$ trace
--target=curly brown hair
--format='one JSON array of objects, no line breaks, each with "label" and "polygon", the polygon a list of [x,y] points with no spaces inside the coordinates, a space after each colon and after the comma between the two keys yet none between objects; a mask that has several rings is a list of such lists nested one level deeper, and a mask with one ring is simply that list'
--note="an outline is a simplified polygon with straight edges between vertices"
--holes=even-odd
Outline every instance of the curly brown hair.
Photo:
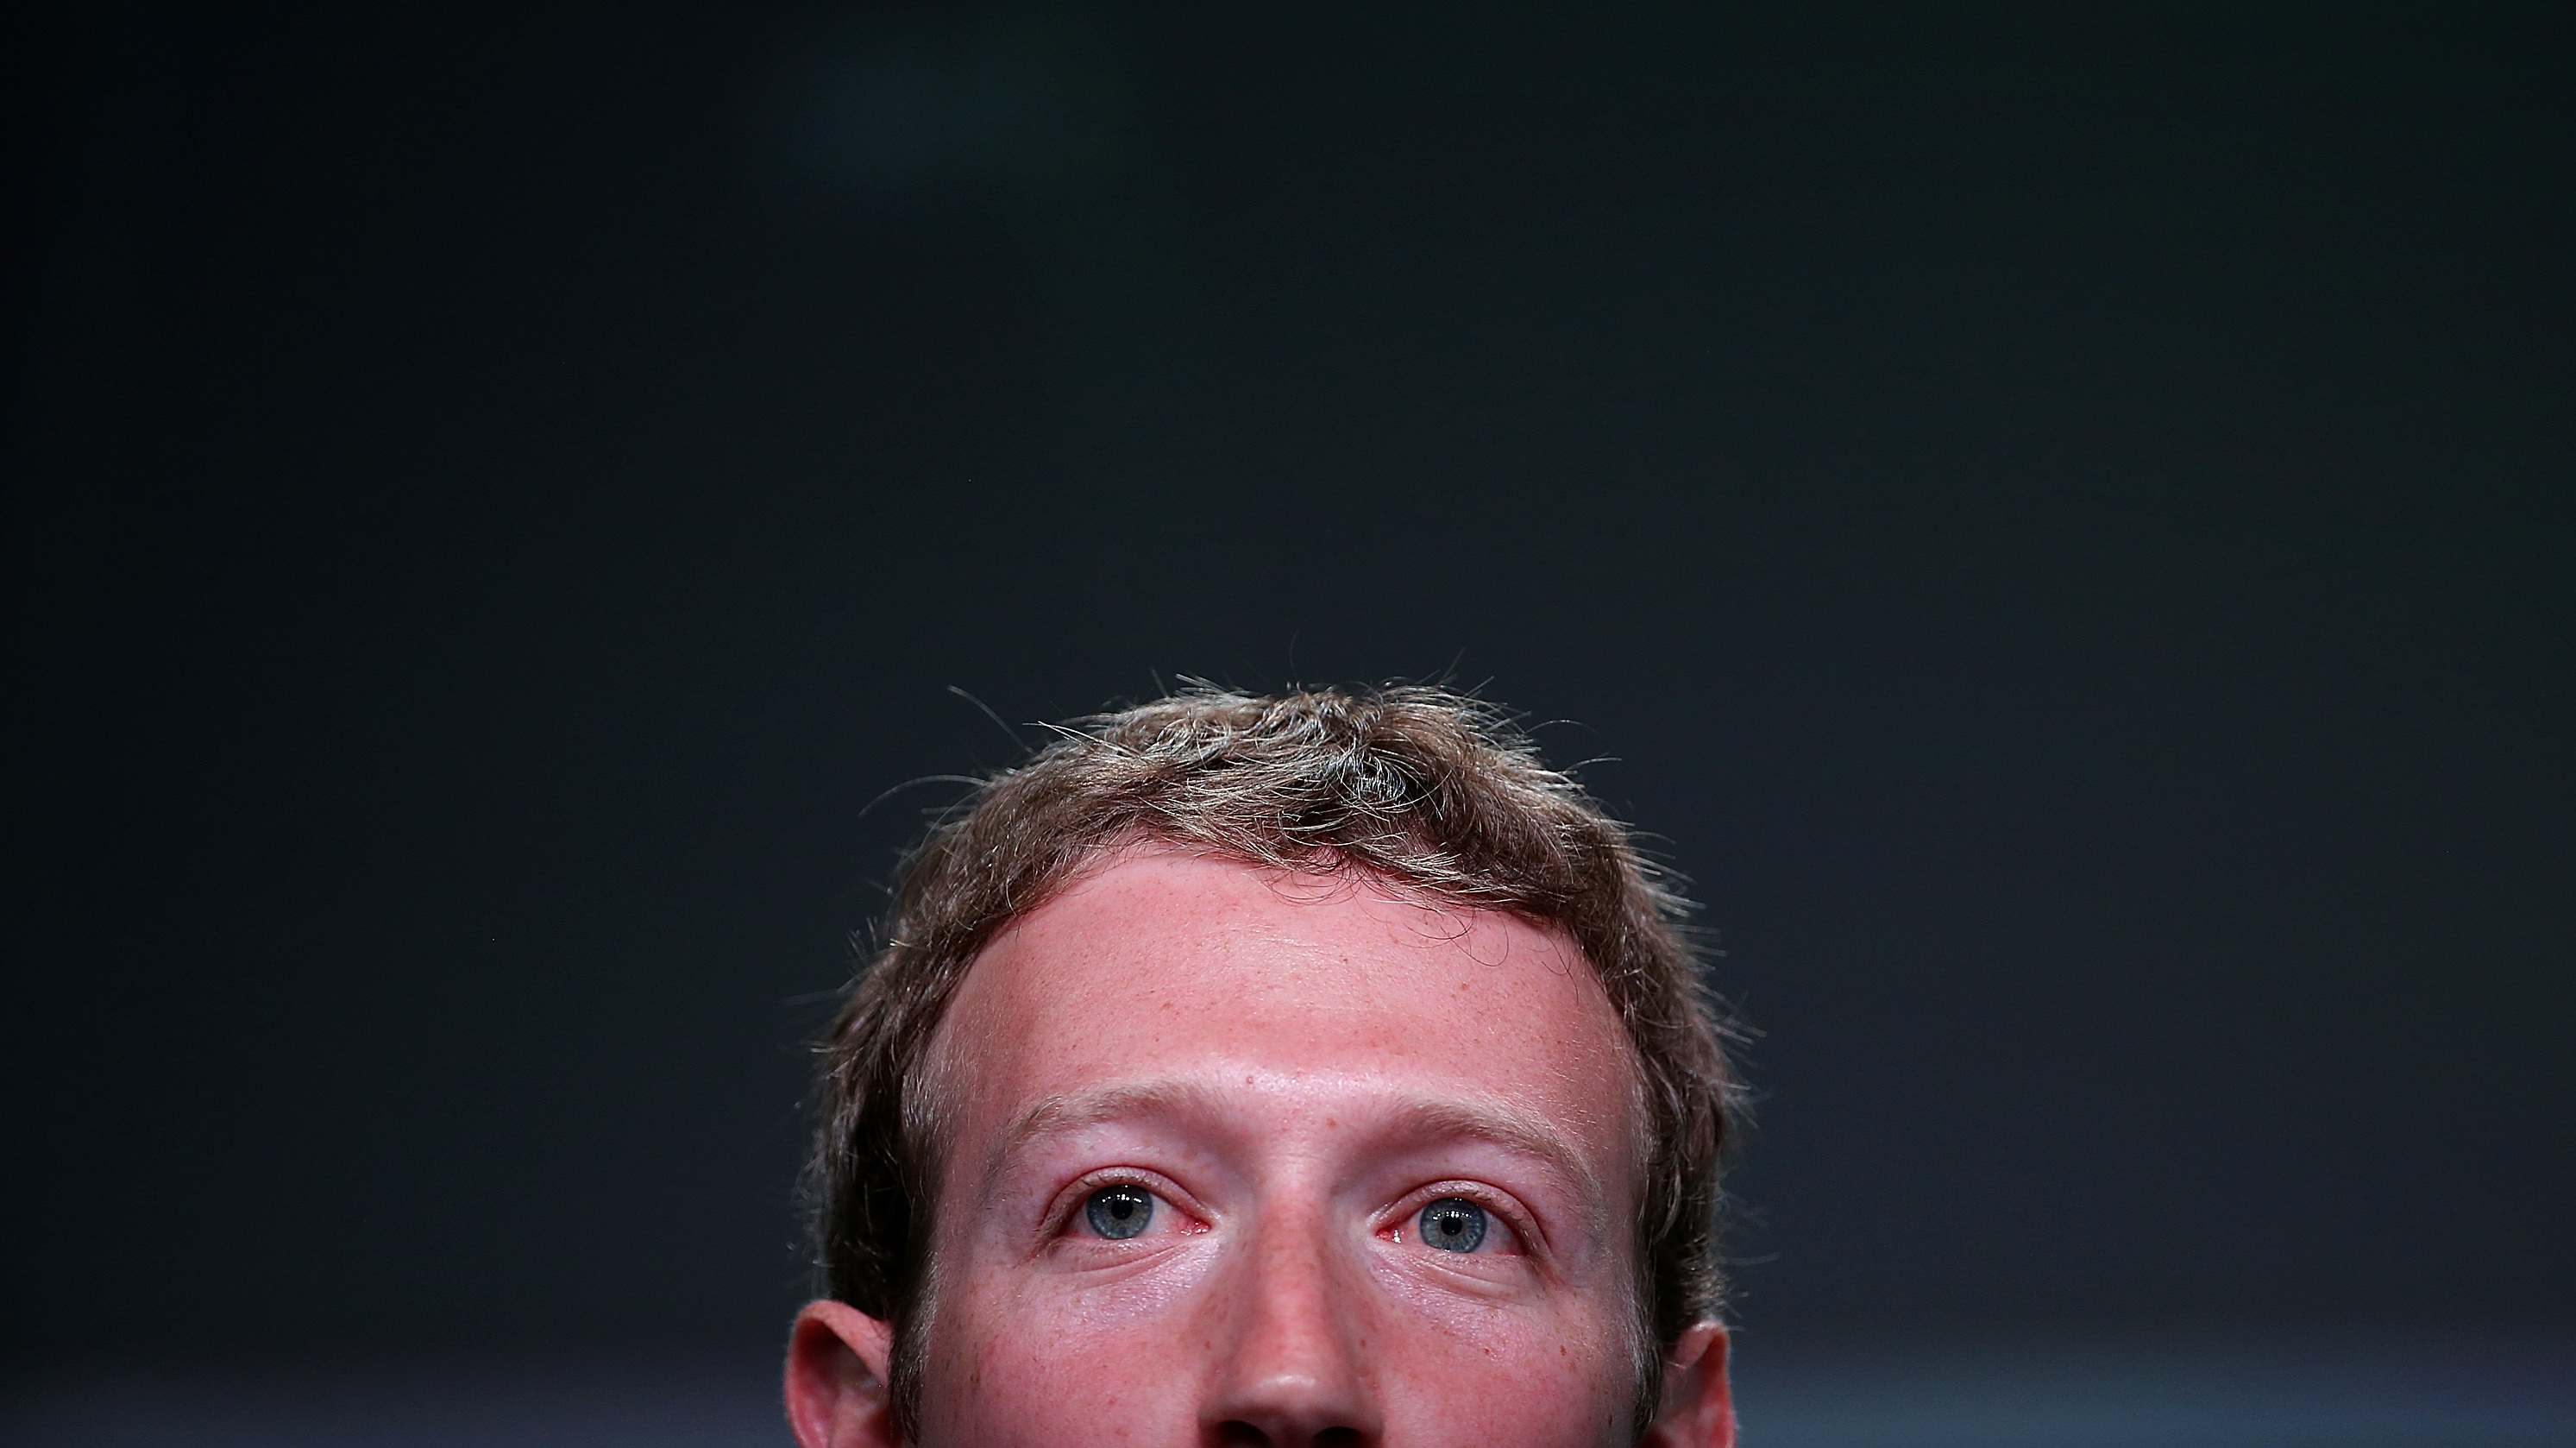
[{"label": "curly brown hair", "polygon": [[1684,923],[1688,903],[1621,825],[1567,775],[1547,767],[1517,723],[1488,703],[1429,685],[1251,695],[1201,688],[1067,724],[1019,767],[988,776],[939,818],[902,864],[881,935],[820,1047],[819,1122],[806,1182],[819,1291],[896,1327],[892,1402],[907,1438],[916,1423],[939,1132],[922,1071],[936,1030],[967,969],[1000,929],[1048,901],[1104,850],[1135,842],[1171,843],[1266,867],[1315,873],[1360,870],[1451,904],[1509,912],[1569,936],[1596,971],[1633,1044],[1649,1136],[1637,1240],[1639,1430],[1653,1418],[1662,1350],[1723,1305],[1720,1171],[1744,1127],[1743,1095],[1726,1053],[1733,1030],[1705,984]]}]

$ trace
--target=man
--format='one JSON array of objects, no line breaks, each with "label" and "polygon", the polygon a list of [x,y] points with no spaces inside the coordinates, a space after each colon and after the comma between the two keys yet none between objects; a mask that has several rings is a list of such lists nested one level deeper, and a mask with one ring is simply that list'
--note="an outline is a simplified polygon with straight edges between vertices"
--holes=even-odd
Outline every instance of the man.
[{"label": "man", "polygon": [[896,1444],[1727,1445],[1733,1441],[1716,1242],[1719,1163],[1736,1136],[1737,1091],[1678,919],[1682,907],[1614,821],[1489,706],[1441,690],[1411,687],[1253,697],[1199,690],[1078,723],[1017,769],[984,782],[905,862],[880,948],[824,1043],[820,1125],[809,1184],[822,1293],[794,1325],[786,1378],[787,1413],[803,1448]]}]

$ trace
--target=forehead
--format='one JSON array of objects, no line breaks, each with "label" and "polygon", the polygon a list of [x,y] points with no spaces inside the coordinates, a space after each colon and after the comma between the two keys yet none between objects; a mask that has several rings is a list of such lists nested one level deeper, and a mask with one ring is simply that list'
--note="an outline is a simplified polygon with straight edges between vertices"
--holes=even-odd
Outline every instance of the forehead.
[{"label": "forehead", "polygon": [[1635,1168],[1635,1073],[1625,1035],[1592,969],[1567,937],[1517,917],[1411,899],[1368,875],[1298,876],[1170,850],[1132,850],[1092,873],[997,937],[970,969],[942,1028],[933,1060],[947,1097],[953,1167],[1055,1100],[1105,1099],[1138,1082],[1189,1085],[1251,1114],[1348,1109],[1375,1101],[1418,1116],[1427,1101],[1488,1108],[1554,1132],[1607,1183],[1625,1183]]}]

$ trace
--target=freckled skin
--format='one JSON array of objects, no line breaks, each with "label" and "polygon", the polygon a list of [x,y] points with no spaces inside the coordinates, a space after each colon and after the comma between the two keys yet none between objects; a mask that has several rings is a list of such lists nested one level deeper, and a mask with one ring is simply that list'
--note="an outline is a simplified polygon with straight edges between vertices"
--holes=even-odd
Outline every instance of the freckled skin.
[{"label": "freckled skin", "polygon": [[[1564,937],[1508,916],[1425,906],[1364,879],[1310,880],[1164,850],[1134,850],[1000,934],[971,968],[934,1045],[930,1078],[954,1109],[931,1248],[936,1270],[919,1424],[923,1445],[1133,1444],[1604,1445],[1629,1442],[1637,1107],[1626,1039],[1593,973]],[[809,1310],[790,1362],[790,1409],[807,1444],[881,1441],[882,1427],[821,1388],[819,1309],[852,1341],[881,1340],[882,1326],[825,1303]],[[1153,1193],[1149,1224],[1131,1240],[1105,1240],[1085,1226],[1084,1204],[1104,1181]],[[1457,1196],[1479,1204],[1490,1225],[1472,1254],[1427,1246],[1417,1224],[1424,1205]],[[1711,1423],[1731,1442],[1718,1337]]]}]

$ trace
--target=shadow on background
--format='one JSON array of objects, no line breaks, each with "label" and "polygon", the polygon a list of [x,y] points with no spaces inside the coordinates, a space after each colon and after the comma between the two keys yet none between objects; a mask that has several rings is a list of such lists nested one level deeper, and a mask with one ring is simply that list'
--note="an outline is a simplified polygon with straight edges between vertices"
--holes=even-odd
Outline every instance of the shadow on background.
[{"label": "shadow on background", "polygon": [[5,1338],[37,1442],[772,1441],[767,1361],[805,1281],[793,1240],[803,1055],[894,855],[942,787],[888,788],[1011,759],[1009,731],[1198,674],[1246,685],[1451,673],[1530,713],[1545,746],[1661,839],[1707,903],[1719,981],[1752,1021],[1763,1124],[1736,1186],[1746,1415],[1768,1442],[2568,1441],[2559,1340],[2576,1300],[2571,1194],[2571,498],[2576,162],[2565,7],[1905,7],[1215,11],[1109,6],[232,11],[173,3],[14,20],[7,527],[10,835]]}]

